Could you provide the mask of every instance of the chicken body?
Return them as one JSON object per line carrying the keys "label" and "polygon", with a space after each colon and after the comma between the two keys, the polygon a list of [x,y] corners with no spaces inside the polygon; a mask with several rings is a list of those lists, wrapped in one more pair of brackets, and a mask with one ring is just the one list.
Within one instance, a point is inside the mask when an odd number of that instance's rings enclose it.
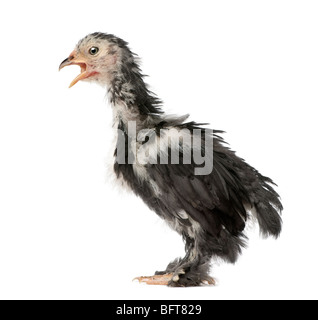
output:
{"label": "chicken body", "polygon": [[[259,222],[261,233],[265,236],[271,235],[277,237],[281,230],[281,221],[280,214],[282,206],[278,195],[272,186],[272,180],[265,177],[226,147],[220,135],[221,131],[212,131],[195,122],[186,122],[187,116],[178,117],[165,115],[161,108],[161,101],[148,90],[140,70],[137,57],[130,50],[126,42],[110,34],[94,33],[82,39],[68,58],[63,61],[59,68],[73,64],[80,65],[82,73],[70,84],[82,80],[94,81],[107,88],[107,92],[114,116],[114,126],[117,130],[117,145],[114,155],[114,171],[118,179],[127,186],[176,231],[184,238],[186,255],[170,263],[164,271],[157,271],[155,277],[142,277],[138,280],[153,284],[167,284],[171,286],[197,286],[203,283],[214,283],[209,274],[210,261],[214,257],[220,257],[230,262],[235,262],[245,243],[246,237],[243,232],[252,211]],[[204,164],[198,164],[198,153],[204,160]]]}

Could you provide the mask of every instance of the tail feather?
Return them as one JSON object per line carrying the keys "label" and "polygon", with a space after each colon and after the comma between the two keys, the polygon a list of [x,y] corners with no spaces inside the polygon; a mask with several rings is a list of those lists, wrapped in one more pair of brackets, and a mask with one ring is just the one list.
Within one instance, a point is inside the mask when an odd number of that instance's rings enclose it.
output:
{"label": "tail feather", "polygon": [[273,188],[270,184],[275,185],[272,180],[259,174],[258,173],[259,182],[258,186],[251,192],[252,198],[252,205],[255,210],[253,210],[255,214],[259,224],[261,234],[265,237],[270,236],[278,237],[282,229],[281,211],[284,210],[278,194]]}
{"label": "tail feather", "polygon": [[[214,182],[222,192],[224,199],[228,199],[244,221],[246,217],[246,211],[251,211],[256,218],[259,224],[261,233],[264,237],[271,236],[278,237],[282,229],[282,225],[281,212],[283,208],[279,195],[274,188],[275,184],[271,179],[260,174],[256,169],[251,166],[243,159],[239,157],[232,151],[224,145],[223,139],[214,135],[214,152],[213,157],[214,164],[213,168],[214,176]],[[236,220],[233,230],[236,228],[240,230]],[[226,206],[223,211],[228,213]],[[240,206],[243,205],[243,214]]]}

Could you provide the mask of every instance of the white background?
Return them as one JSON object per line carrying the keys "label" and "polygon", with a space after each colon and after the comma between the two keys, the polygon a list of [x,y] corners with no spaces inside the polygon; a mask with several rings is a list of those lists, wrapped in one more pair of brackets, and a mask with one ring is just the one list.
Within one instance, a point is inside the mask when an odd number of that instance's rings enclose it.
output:
{"label": "white background", "polygon": [[[0,299],[317,299],[317,225],[318,221],[317,198],[317,163],[318,53],[318,1],[118,1],[50,1],[1,1],[1,29],[0,161]],[[58,66],[70,53],[79,39],[94,31],[113,33],[128,41],[132,50],[143,59],[143,72],[151,76],[146,80],[165,103],[165,110],[180,114],[189,112],[196,121],[210,122],[212,127],[227,131],[225,138],[237,153],[261,172],[275,180],[284,205],[284,230],[279,240],[259,238],[257,229],[247,231],[250,238],[249,247],[234,266],[218,261],[213,264],[212,275],[218,279],[218,286],[181,289],[142,285],[131,280],[136,276],[153,274],[154,270],[163,269],[175,257],[183,255],[182,239],[167,227],[135,196],[115,190],[107,175],[106,163],[112,138],[111,111],[106,102],[104,88],[80,82],[70,90],[67,86],[79,72],[79,67],[66,68],[58,74]]]}

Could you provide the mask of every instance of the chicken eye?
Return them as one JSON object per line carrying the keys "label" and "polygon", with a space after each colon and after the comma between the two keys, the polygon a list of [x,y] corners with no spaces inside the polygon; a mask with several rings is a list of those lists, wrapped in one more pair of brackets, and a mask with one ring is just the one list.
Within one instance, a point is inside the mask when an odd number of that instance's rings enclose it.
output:
{"label": "chicken eye", "polygon": [[92,55],[96,55],[99,51],[99,48],[97,47],[92,47],[89,49],[89,53]]}

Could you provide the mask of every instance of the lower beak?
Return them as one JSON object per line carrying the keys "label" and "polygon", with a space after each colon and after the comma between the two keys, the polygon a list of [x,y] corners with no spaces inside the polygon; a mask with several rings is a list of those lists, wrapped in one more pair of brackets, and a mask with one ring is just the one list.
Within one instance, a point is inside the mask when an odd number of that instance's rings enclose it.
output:
{"label": "lower beak", "polygon": [[70,56],[61,63],[59,67],[59,71],[63,68],[67,66],[73,65],[77,65],[80,66],[81,70],[81,72],[71,83],[69,87],[71,88],[73,86],[79,81],[87,78],[91,76],[93,74],[89,72],[87,72],[87,65],[85,62],[77,60],[74,56],[74,55],[73,51]]}

